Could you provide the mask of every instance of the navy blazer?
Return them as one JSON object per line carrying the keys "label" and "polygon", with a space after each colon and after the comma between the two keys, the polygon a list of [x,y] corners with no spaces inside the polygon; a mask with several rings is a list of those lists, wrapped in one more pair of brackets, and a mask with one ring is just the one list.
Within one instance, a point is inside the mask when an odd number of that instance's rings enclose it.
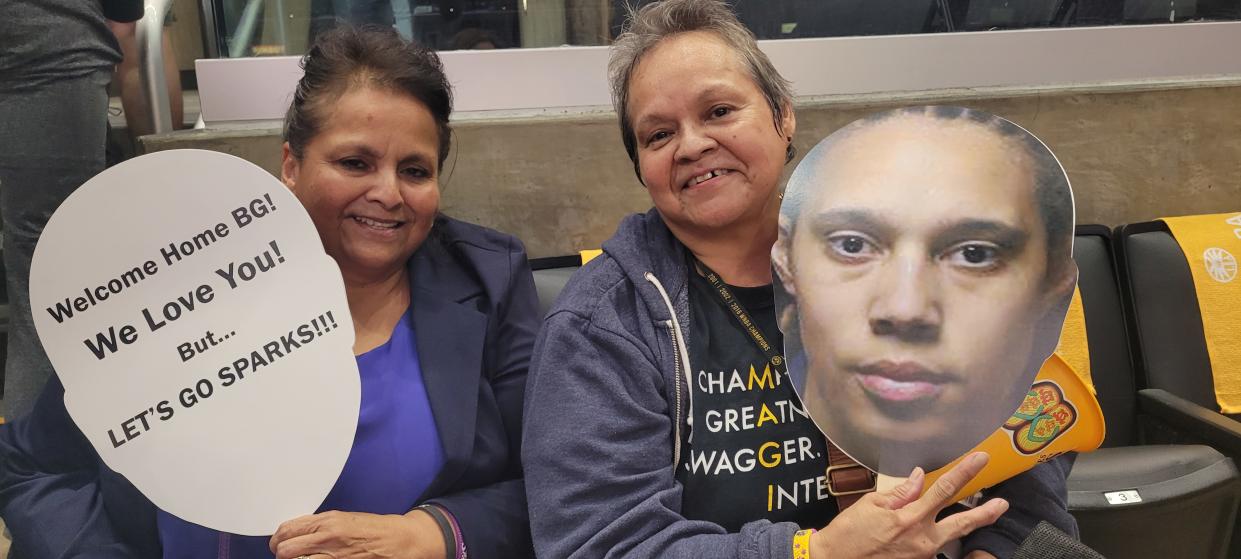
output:
{"label": "navy blazer", "polygon": [[[445,456],[444,466],[418,502],[440,504],[456,517],[470,554],[475,557],[533,557],[520,459],[523,393],[533,342],[540,323],[536,293],[523,246],[514,237],[440,216],[427,239],[410,260],[411,308],[421,370]],[[13,536],[13,556],[34,559],[77,556],[104,557],[160,557],[154,506],[121,475],[107,468],[65,412],[62,384],[53,376],[30,415],[0,427],[0,512]]]}

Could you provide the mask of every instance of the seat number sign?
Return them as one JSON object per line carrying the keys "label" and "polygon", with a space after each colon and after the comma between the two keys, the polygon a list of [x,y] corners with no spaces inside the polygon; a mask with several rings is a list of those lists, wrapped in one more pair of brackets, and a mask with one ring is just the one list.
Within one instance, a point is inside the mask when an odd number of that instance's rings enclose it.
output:
{"label": "seat number sign", "polygon": [[1142,501],[1140,494],[1135,490],[1124,490],[1104,493],[1104,496],[1110,505],[1120,505],[1125,504],[1138,503]]}

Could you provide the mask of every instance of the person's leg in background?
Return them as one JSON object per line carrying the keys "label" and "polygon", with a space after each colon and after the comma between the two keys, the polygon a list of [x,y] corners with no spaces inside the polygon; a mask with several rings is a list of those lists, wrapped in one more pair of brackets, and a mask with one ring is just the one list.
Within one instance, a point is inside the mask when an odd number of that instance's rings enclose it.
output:
{"label": "person's leg in background", "polygon": [[[0,92],[0,176],[0,211],[3,221],[3,247],[10,307],[9,339],[0,416],[10,422],[28,412],[53,371],[34,328],[28,296],[30,263],[38,238],[51,215],[74,190],[103,169],[106,126],[108,72],[97,72],[82,78],[60,81],[31,90]],[[111,241],[93,235],[83,235],[82,243],[106,243]],[[54,273],[74,274],[76,270],[58,270]]]}

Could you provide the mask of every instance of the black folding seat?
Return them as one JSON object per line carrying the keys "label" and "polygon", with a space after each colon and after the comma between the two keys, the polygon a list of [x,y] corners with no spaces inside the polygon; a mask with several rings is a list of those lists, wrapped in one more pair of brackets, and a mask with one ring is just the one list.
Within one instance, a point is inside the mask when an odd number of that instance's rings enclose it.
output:
{"label": "black folding seat", "polygon": [[[1185,409],[1162,404],[1167,400],[1154,391],[1137,391],[1126,331],[1126,324],[1113,264],[1109,231],[1101,226],[1079,226],[1073,254],[1080,270],[1079,285],[1084,308],[1091,374],[1108,428],[1102,449],[1080,455],[1068,479],[1070,512],[1078,519],[1082,541],[1107,557],[1180,557],[1211,558],[1234,557],[1228,551],[1241,492],[1241,483],[1233,460],[1207,445],[1225,436],[1234,444],[1241,443],[1241,423],[1218,428],[1218,434],[1196,425],[1188,429]],[[1197,444],[1155,445],[1147,434],[1152,427],[1159,433],[1177,433],[1179,441]]]}
{"label": "black folding seat", "polygon": [[[1139,379],[1146,387],[1165,391],[1174,399],[1168,399],[1169,405],[1184,404],[1219,414],[1220,410],[1214,390],[1213,368],[1206,344],[1195,284],[1183,250],[1162,221],[1152,221],[1118,227],[1115,245],[1121,285],[1132,334],[1131,344]],[[1221,445],[1237,444],[1232,437],[1214,441]],[[1241,447],[1226,447],[1224,451],[1237,450],[1241,451]]]}
{"label": "black folding seat", "polygon": [[755,19],[769,20],[776,27],[781,27],[788,22],[795,22],[796,26],[783,35],[767,34],[762,38],[800,38],[875,35],[910,34],[932,31],[931,23],[939,11],[939,3],[935,0],[835,0],[828,2],[817,0],[784,0],[784,10],[773,9],[773,2],[737,3],[741,20],[754,30]]}
{"label": "black folding seat", "polygon": [[1162,23],[1179,22],[1195,18],[1198,14],[1198,0],[1177,0],[1173,2],[1166,0],[1123,0],[1123,23]]}
{"label": "black folding seat", "polygon": [[975,0],[968,3],[968,7],[961,29],[970,30],[1014,29],[1051,26],[1060,14],[1062,1],[1054,0]]}
{"label": "black folding seat", "polygon": [[539,300],[541,314],[546,315],[571,276],[582,264],[581,256],[574,255],[531,259],[530,263]]}

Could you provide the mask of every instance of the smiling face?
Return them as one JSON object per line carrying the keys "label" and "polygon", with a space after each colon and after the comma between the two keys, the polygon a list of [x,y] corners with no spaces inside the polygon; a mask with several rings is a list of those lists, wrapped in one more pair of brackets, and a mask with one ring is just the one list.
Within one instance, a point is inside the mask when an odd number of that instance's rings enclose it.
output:
{"label": "smiling face", "polygon": [[807,194],[787,249],[782,281],[796,301],[806,359],[806,385],[802,394],[810,413],[831,439],[862,463],[894,475],[906,475],[915,464],[931,470],[963,454],[990,434],[1016,409],[1046,355],[1031,355],[1047,343],[1036,340],[1045,317],[1072,288],[1074,278],[1049,278],[1048,241],[1035,198],[1033,161],[1016,142],[976,123],[903,115],[849,133],[818,161],[814,191]]}
{"label": "smiling face", "polygon": [[294,157],[286,143],[282,167],[282,178],[306,208],[316,226],[327,253],[337,261],[346,279],[370,280],[401,273],[409,257],[427,237],[439,205],[438,133],[435,121],[424,105],[410,96],[365,86],[350,90],[322,109],[320,131],[306,144],[301,158]]}
{"label": "smiling face", "polygon": [[793,134],[795,124],[791,110],[786,111],[778,131],[768,101],[734,52],[721,40],[709,32],[688,32],[668,37],[643,56],[634,70],[629,87],[629,113],[634,128],[640,173],[654,204],[671,229],[681,239],[707,236],[722,229],[772,218],[778,207],[778,186],[789,138]]}

